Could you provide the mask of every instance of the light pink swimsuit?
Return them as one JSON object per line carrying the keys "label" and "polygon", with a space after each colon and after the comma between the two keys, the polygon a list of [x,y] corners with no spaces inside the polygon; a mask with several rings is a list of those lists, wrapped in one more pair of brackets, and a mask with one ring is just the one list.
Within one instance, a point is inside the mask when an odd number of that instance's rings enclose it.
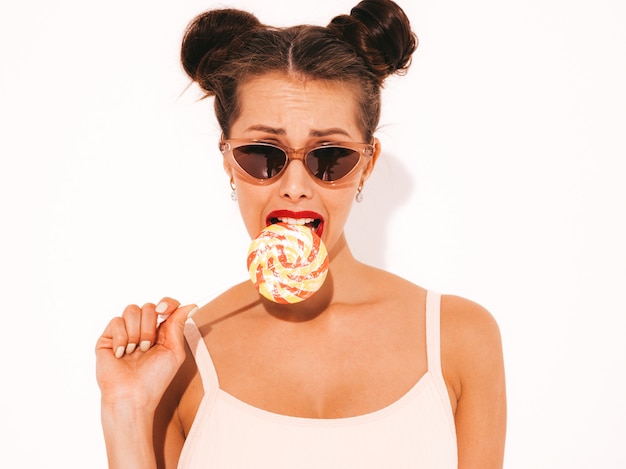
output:
{"label": "light pink swimsuit", "polygon": [[360,416],[335,419],[319,419],[292,417],[269,412],[247,404],[220,389],[217,374],[205,343],[195,323],[190,319],[185,326],[185,336],[194,354],[205,392],[181,455],[179,469],[231,468],[236,469],[296,469],[411,468],[440,469],[457,468],[457,452],[455,426],[448,395],[441,369],[440,356],[440,295],[429,291],[426,303],[426,330],[428,370],[414,386],[401,398],[385,408]]}

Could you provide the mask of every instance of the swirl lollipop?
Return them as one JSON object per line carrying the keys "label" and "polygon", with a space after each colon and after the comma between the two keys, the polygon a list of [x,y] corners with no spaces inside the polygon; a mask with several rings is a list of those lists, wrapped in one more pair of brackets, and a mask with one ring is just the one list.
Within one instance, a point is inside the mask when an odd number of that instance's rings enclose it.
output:
{"label": "swirl lollipop", "polygon": [[252,242],[248,251],[247,265],[251,281],[263,296],[272,301],[282,304],[298,303],[308,298],[321,288],[325,280],[328,270],[328,256],[326,248],[321,239],[309,228],[305,226],[280,223],[267,226]]}

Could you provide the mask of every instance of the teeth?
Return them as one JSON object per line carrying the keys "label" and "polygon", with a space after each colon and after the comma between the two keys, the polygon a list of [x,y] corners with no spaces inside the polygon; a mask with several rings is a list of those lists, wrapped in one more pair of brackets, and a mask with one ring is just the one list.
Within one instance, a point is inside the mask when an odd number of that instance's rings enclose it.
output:
{"label": "teeth", "polygon": [[307,224],[315,222],[314,221],[314,219],[310,218],[304,218],[298,219],[283,217],[285,218],[280,218],[281,222],[293,225],[303,225]]}

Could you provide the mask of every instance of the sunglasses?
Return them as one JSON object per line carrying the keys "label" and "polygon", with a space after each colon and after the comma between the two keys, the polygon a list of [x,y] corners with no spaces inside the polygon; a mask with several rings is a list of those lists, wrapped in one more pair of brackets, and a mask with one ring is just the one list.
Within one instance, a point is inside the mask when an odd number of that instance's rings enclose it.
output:
{"label": "sunglasses", "polygon": [[314,178],[325,183],[332,184],[349,175],[358,167],[374,155],[375,149],[372,144],[350,142],[332,143],[323,144],[299,149],[295,149],[250,139],[230,139],[220,141],[219,145],[220,151],[235,163],[235,167],[240,169],[244,175],[251,177],[253,182],[262,183],[273,180],[281,175],[291,160],[300,159],[306,169]]}

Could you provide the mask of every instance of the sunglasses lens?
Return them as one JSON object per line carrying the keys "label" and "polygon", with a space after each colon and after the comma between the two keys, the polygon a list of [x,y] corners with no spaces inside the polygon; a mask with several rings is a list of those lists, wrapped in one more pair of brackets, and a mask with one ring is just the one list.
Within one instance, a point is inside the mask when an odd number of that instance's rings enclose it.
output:
{"label": "sunglasses lens", "polygon": [[338,147],[326,147],[313,150],[306,155],[305,160],[306,165],[309,169],[319,180],[332,182],[339,180],[353,170],[358,163],[360,158],[359,152],[348,148]]}
{"label": "sunglasses lens", "polygon": [[270,145],[252,144],[238,147],[233,150],[233,156],[242,169],[252,176],[259,179],[269,179],[277,175],[284,168],[287,158],[285,152],[279,148]]}

